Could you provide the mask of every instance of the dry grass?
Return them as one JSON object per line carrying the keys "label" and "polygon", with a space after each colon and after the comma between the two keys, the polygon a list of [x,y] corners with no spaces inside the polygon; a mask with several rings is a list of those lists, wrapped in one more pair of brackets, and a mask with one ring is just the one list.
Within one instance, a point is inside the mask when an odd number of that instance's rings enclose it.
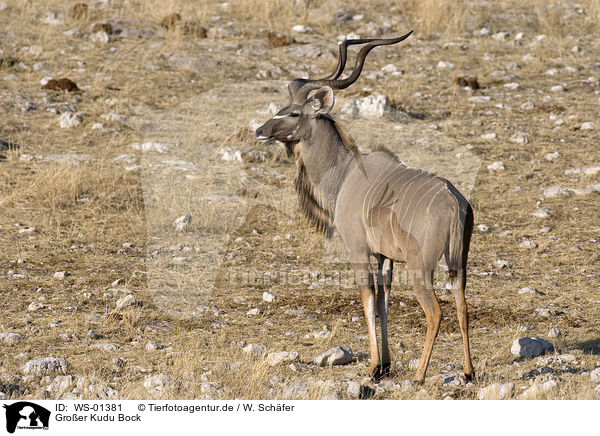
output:
{"label": "dry grass", "polygon": [[[0,386],[14,377],[23,390],[12,397],[43,398],[47,383],[24,381],[19,370],[26,360],[53,355],[69,359],[73,373],[117,389],[121,398],[144,398],[151,395],[142,384],[147,376],[163,373],[174,379],[161,398],[302,398],[347,397],[346,381],[362,381],[368,370],[366,333],[359,296],[353,287],[327,282],[311,287],[315,274],[349,273],[341,248],[323,241],[298,215],[293,190],[294,169],[279,147],[257,144],[243,132],[251,118],[264,119],[268,102],[285,103],[284,83],[298,74],[316,75],[333,69],[336,37],[352,33],[376,37],[380,25],[387,37],[415,27],[416,35],[399,49],[374,50],[357,85],[337,95],[338,108],[348,96],[381,92],[416,118],[406,125],[386,120],[343,120],[359,145],[369,149],[385,144],[410,162],[453,172],[456,153],[464,153],[480,164],[470,185],[459,177],[475,206],[476,224],[489,224],[491,232],[474,234],[468,290],[477,381],[471,386],[443,386],[443,377],[460,372],[462,349],[453,300],[440,290],[439,297],[445,315],[424,389],[389,386],[373,398],[411,399],[474,398],[479,387],[513,381],[519,395],[535,381],[540,360],[515,360],[509,351],[513,339],[526,335],[544,335],[554,326],[564,333],[554,341],[557,354],[572,353],[578,363],[550,364],[553,373],[537,375],[537,383],[551,377],[559,380],[560,390],[549,398],[598,399],[587,372],[598,365],[598,247],[597,194],[545,199],[542,190],[557,185],[572,188],[600,183],[597,175],[566,175],[565,169],[599,166],[598,130],[580,131],[581,122],[596,120],[598,100],[598,43],[595,37],[600,16],[600,2],[535,2],[367,1],[348,6],[344,1],[240,0],[227,2],[125,1],[90,7],[90,16],[75,20],[68,16],[74,2],[46,0],[12,4],[0,14],[0,140],[20,145],[0,162],[0,331],[16,331],[27,338],[15,345],[0,343]],[[405,280],[394,285],[390,332],[394,364],[393,384],[412,377],[411,360],[418,358],[423,342],[425,319]],[[116,17],[154,34],[143,38],[113,36],[107,45],[90,41],[90,24]],[[263,358],[250,359],[240,351],[245,343],[265,344],[270,351],[299,351],[297,366],[270,367]],[[349,344],[359,358],[349,366],[319,369],[310,362],[319,352],[340,344]],[[46,75],[73,79],[83,91],[79,96],[43,91],[39,81]],[[265,161],[224,162],[218,150],[225,145],[244,152],[266,151]],[[289,274],[298,281],[237,282],[231,277],[248,271]],[[84,115],[82,125],[62,130],[52,109],[62,112],[71,105]],[[180,144],[165,154],[135,151],[129,144],[150,141]],[[266,43],[268,30],[294,35],[298,43],[270,50]],[[298,58],[291,51],[308,43],[330,49],[317,58]],[[482,88],[475,93],[455,86],[452,79],[458,75],[477,76]],[[189,68],[172,60],[175,53],[187,60],[210,56],[217,66]],[[391,62],[405,74],[373,80],[366,77]],[[173,231],[171,221],[188,212],[194,217],[187,233]],[[198,170],[164,170],[164,160],[190,161]],[[49,154],[89,155],[84,163],[54,162]],[[555,213],[545,222],[529,215],[539,203]],[[219,38],[212,30],[232,22],[240,33]],[[178,12],[183,21],[166,30],[160,24],[164,16]],[[546,319],[535,314],[538,307],[556,307],[564,314]],[[130,292],[137,303],[117,312],[116,300]],[[474,33],[484,27],[508,34],[506,41]],[[545,294],[531,297],[517,294],[523,286],[534,285]],[[277,82],[253,82],[263,69],[272,71]],[[504,172],[488,172],[485,165],[500,160],[507,166]],[[42,24],[48,12],[56,13],[65,25]],[[289,29],[298,23],[310,26],[314,32],[296,35]],[[339,8],[361,18],[339,21],[334,14]],[[527,132],[527,144],[510,142],[516,131]],[[91,346],[100,341],[118,346],[109,352]],[[325,325],[333,332],[330,338],[313,337]],[[515,267],[498,269],[495,260],[509,259]],[[518,247],[525,238],[538,243],[534,250]],[[491,102],[471,103],[471,95],[490,96]],[[261,300],[265,290],[278,296],[273,304]],[[151,339],[163,346],[153,352],[144,348]],[[121,121],[102,117],[110,112],[128,117]],[[562,156],[551,163],[544,156],[556,150]],[[26,309],[33,300],[46,306],[36,311]],[[439,60],[454,62],[453,68],[437,68]],[[65,280],[53,279],[54,272],[68,270]],[[201,38],[193,29],[208,28],[208,38]],[[90,328],[103,336],[99,341],[88,338]],[[520,85],[514,92],[503,86],[513,81]],[[68,29],[79,29],[81,36],[64,35]],[[214,198],[220,194],[233,194],[227,202]],[[258,316],[246,315],[253,307],[262,310]],[[538,232],[542,226],[552,227],[549,235]],[[481,138],[494,131],[498,140]],[[566,91],[550,92],[559,83]],[[38,110],[23,110],[30,101]],[[125,163],[113,158],[129,154]]]}

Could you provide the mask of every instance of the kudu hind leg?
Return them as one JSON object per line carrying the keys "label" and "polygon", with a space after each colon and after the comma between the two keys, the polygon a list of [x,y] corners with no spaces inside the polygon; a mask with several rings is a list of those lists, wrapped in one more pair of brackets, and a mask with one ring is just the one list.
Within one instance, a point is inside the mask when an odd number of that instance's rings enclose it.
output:
{"label": "kudu hind leg", "polygon": [[465,296],[466,274],[466,269],[462,269],[454,273],[456,274],[451,278],[453,290],[456,302],[457,314],[462,336],[464,351],[464,357],[465,361],[464,366],[464,370],[465,378],[469,381],[473,379],[474,375],[474,371],[471,359],[470,351],[468,327],[468,313]]}
{"label": "kudu hind leg", "polygon": [[377,309],[380,320],[381,330],[381,364],[379,374],[374,374],[374,378],[382,378],[390,375],[391,360],[388,341],[388,331],[387,327],[389,299],[391,289],[393,265],[393,261],[388,258],[389,266],[385,269],[385,257],[380,254],[377,258],[378,266],[377,289]]}
{"label": "kudu hind leg", "polygon": [[412,270],[413,272],[415,294],[417,299],[425,312],[427,328],[425,343],[414,380],[418,382],[423,382],[424,380],[434,344],[439,328],[442,317],[442,312],[436,296],[433,289],[433,270]]}

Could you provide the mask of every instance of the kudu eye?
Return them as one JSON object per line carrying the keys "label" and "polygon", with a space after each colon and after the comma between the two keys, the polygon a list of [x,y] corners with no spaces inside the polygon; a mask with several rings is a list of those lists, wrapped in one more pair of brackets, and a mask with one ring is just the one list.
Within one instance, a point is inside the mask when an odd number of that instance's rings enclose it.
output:
{"label": "kudu eye", "polygon": [[292,112],[288,115],[291,117],[299,117],[300,115],[300,113],[298,112]]}

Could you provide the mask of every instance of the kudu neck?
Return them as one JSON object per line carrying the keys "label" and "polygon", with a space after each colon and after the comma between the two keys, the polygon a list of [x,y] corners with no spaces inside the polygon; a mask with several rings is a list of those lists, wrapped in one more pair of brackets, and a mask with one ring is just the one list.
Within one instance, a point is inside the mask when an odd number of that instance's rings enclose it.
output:
{"label": "kudu neck", "polygon": [[299,159],[304,166],[314,192],[322,207],[327,210],[333,215],[338,195],[347,169],[355,156],[356,151],[349,148],[344,142],[343,136],[337,128],[334,120],[328,117],[322,117],[311,120],[305,133]]}

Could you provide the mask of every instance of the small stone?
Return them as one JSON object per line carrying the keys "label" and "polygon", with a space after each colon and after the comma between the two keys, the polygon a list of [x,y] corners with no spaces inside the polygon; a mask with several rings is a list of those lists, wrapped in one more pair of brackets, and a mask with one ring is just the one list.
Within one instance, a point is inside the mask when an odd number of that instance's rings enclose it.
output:
{"label": "small stone", "polygon": [[80,114],[72,112],[65,112],[60,116],[59,121],[60,127],[65,129],[68,128],[72,128],[78,126],[82,121],[82,117]]}
{"label": "small stone", "polygon": [[192,220],[192,216],[188,214],[176,218],[172,225],[176,231],[178,231],[182,232],[188,230],[191,224]]}
{"label": "small stone", "polygon": [[487,165],[488,170],[492,171],[496,171],[505,170],[505,167],[502,161],[496,161],[491,164]]}
{"label": "small stone", "polygon": [[70,275],[67,271],[61,271],[53,273],[53,277],[54,279],[61,280],[65,279],[66,277]]}
{"label": "small stone", "polygon": [[554,85],[556,86],[552,86],[550,89],[551,92],[560,92],[564,91],[564,89],[563,85]]}
{"label": "small stone", "polygon": [[492,132],[488,133],[486,133],[482,135],[483,140],[484,139],[491,140],[496,140],[498,137],[496,133]]}
{"label": "small stone", "polygon": [[260,315],[262,312],[260,308],[252,308],[246,312],[246,316],[247,315],[251,316]]}
{"label": "small stone", "polygon": [[535,242],[525,239],[527,240],[523,240],[519,245],[520,248],[533,249],[537,247],[537,245]]}
{"label": "small stone", "polygon": [[524,295],[543,295],[543,293],[533,286],[528,286],[521,288],[518,292],[519,294]]}
{"label": "small stone", "polygon": [[287,352],[284,351],[280,352],[273,352],[268,354],[266,359],[267,363],[271,366],[275,366],[282,363],[286,363],[291,362],[297,360],[299,356],[298,352]]}
{"label": "small stone", "polygon": [[30,311],[36,311],[41,309],[45,307],[44,304],[43,304],[39,302],[35,301],[29,304],[28,309]]}
{"label": "small stone", "polygon": [[519,144],[526,144],[528,143],[528,139],[525,132],[515,132],[509,139],[512,143]]}
{"label": "small stone", "polygon": [[380,118],[391,112],[390,101],[388,97],[380,94],[375,94],[364,97],[361,97],[347,100],[342,106],[341,113],[347,115],[356,117],[361,116],[372,118]]}
{"label": "small stone", "polygon": [[119,347],[115,344],[111,343],[98,343],[90,345],[92,348],[96,348],[101,350],[105,352],[116,351],[117,351]]}
{"label": "small stone", "polygon": [[544,197],[549,198],[554,198],[564,196],[569,196],[573,194],[573,190],[569,189],[566,189],[559,186],[555,186],[550,188],[545,189],[543,193]]}
{"label": "small stone", "polygon": [[119,278],[111,283],[111,287],[115,287],[123,285],[125,282],[126,281],[122,278]]}
{"label": "small stone", "polygon": [[99,31],[101,32],[92,33],[90,36],[90,40],[95,43],[103,44],[107,44],[110,40],[110,38],[109,34],[103,31]]}
{"label": "small stone", "polygon": [[581,130],[591,130],[595,129],[595,124],[592,122],[585,122],[581,124],[580,129]]}
{"label": "small stone", "polygon": [[600,382],[600,368],[596,368],[590,373],[591,381],[594,382]]}
{"label": "small stone", "polygon": [[554,380],[549,380],[542,383],[537,383],[530,387],[523,393],[516,398],[518,399],[539,399],[544,396],[551,394],[557,393],[559,389],[558,382]]}
{"label": "small stone", "polygon": [[12,332],[0,332],[0,340],[8,344],[15,344],[20,342],[25,339],[23,338],[25,337],[20,334]]}
{"label": "small stone", "polygon": [[355,381],[349,381],[348,384],[347,389],[347,393],[348,397],[355,399],[359,399],[361,391],[361,386],[359,382]]}
{"label": "small stone", "polygon": [[143,384],[144,388],[145,388],[153,394],[162,394],[166,390],[172,386],[173,380],[169,375],[163,374],[158,374],[156,375],[148,376],[145,380]]}
{"label": "small stone", "polygon": [[507,260],[499,259],[495,261],[495,265],[499,268],[501,269],[504,268],[513,268],[514,266],[514,264]]}
{"label": "small stone", "polygon": [[480,389],[477,393],[477,398],[480,400],[505,400],[510,399],[514,395],[515,389],[515,384],[513,383],[499,384],[501,383],[496,383]]}
{"label": "small stone", "polygon": [[538,315],[542,317],[547,318],[554,316],[558,316],[563,314],[563,312],[555,308],[536,308],[535,310]]}
{"label": "small stone", "polygon": [[544,159],[551,162],[556,160],[557,159],[562,156],[561,153],[557,152],[553,152],[551,153],[547,153],[544,155]]}
{"label": "small stone", "polygon": [[304,25],[294,25],[291,30],[298,33],[311,33],[312,31],[313,30],[309,27]]}
{"label": "small stone", "polygon": [[467,99],[469,102],[480,103],[484,103],[489,102],[491,101],[491,97],[487,96],[472,96]]}
{"label": "small stone", "polygon": [[540,208],[541,209],[537,209],[530,214],[532,215],[539,218],[548,218],[553,215],[553,212],[552,211],[548,209]]}
{"label": "small stone", "polygon": [[159,348],[160,350],[160,345],[155,341],[151,340],[147,342],[145,346],[145,350],[149,352],[158,350]]}
{"label": "small stone", "polygon": [[88,335],[91,339],[96,340],[101,339],[103,336],[99,334],[93,330],[89,330]]}
{"label": "small stone", "polygon": [[3,2],[0,2],[0,11],[3,11],[7,9],[8,7],[7,3]]}
{"label": "small stone", "polygon": [[309,389],[309,385],[305,383],[295,383],[285,386],[283,392],[284,397],[294,399],[305,399],[308,397]]}
{"label": "small stone", "polygon": [[353,355],[352,351],[350,347],[346,345],[341,346],[332,348],[322,353],[314,358],[314,362],[319,366],[328,366],[341,365],[349,363],[353,360]]}
{"label": "small stone", "polygon": [[523,337],[514,341],[511,347],[511,352],[514,356],[530,358],[537,357],[553,350],[554,346],[550,342],[538,337]]}
{"label": "small stone", "polygon": [[551,328],[548,333],[547,336],[551,338],[554,338],[562,336],[562,333],[560,329],[555,327],[553,328]]}
{"label": "small stone", "polygon": [[504,87],[509,89],[512,90],[516,90],[520,88],[520,84],[515,82],[510,82],[512,83],[508,83],[504,84]]}
{"label": "small stone", "polygon": [[116,305],[116,310],[120,310],[127,307],[132,305],[136,303],[134,296],[130,294],[127,295],[117,300]]}
{"label": "small stone", "polygon": [[265,345],[255,344],[249,344],[244,347],[243,346],[242,352],[243,354],[251,357],[258,357],[262,356],[267,353],[266,352],[267,348]]}
{"label": "small stone", "polygon": [[437,68],[440,69],[453,68],[455,64],[449,61],[439,61],[437,65]]}
{"label": "small stone", "polygon": [[36,375],[46,375],[50,373],[57,372],[67,372],[69,365],[66,359],[63,358],[49,357],[42,358],[28,361],[21,369],[23,373],[27,374]]}
{"label": "small stone", "polygon": [[262,299],[267,302],[271,302],[275,301],[276,297],[276,296],[268,292],[263,292]]}

